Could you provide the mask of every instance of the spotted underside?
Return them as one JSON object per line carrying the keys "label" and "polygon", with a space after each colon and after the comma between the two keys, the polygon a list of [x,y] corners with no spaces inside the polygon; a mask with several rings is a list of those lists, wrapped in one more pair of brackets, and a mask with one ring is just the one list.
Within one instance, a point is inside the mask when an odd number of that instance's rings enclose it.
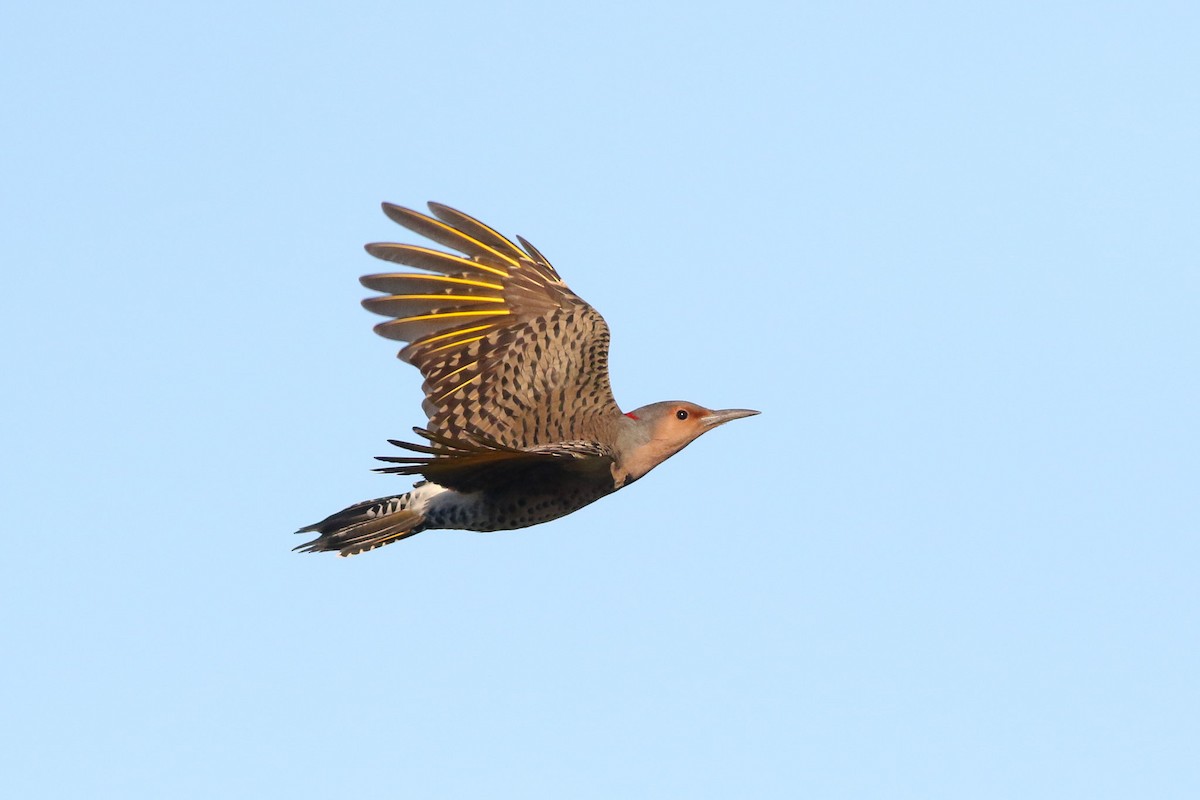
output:
{"label": "spotted underside", "polygon": [[417,367],[425,378],[423,408],[429,419],[427,429],[416,429],[428,444],[392,443],[423,455],[382,458],[399,465],[382,471],[425,475],[431,481],[469,492],[502,476],[510,480],[528,470],[595,468],[597,460],[611,461],[612,452],[601,444],[620,413],[611,392],[607,367],[609,330],[599,313],[571,291],[537,249],[519,237],[520,247],[473,218],[441,204],[429,203],[435,218],[386,203],[383,210],[392,220],[463,256],[414,245],[383,243],[366,245],[369,253],[381,259],[430,271],[426,273],[390,273],[364,276],[362,285],[385,294],[363,301],[366,309],[393,318],[374,328],[382,336],[407,343],[398,356]]}

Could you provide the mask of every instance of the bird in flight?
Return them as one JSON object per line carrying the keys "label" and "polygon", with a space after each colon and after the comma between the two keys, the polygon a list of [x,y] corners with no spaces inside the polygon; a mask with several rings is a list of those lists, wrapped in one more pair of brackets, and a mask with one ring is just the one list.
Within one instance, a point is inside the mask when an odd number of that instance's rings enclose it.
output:
{"label": "bird in flight", "polygon": [[398,224],[456,253],[407,244],[379,243],[365,245],[368,254],[426,272],[393,272],[363,276],[361,284],[382,294],[363,300],[364,308],[390,318],[374,327],[381,336],[406,343],[398,357],[421,370],[427,427],[413,429],[422,442],[389,441],[405,453],[377,458],[390,465],[377,472],[424,476],[410,491],[357,503],[297,532],[319,535],[296,549],[305,552],[335,551],[349,557],[433,528],[492,531],[522,528],[567,515],[635,481],[706,432],[730,421],[760,413],[744,409],[711,410],[685,401],[658,402],[623,413],[614,400],[608,374],[609,329],[599,313],[569,289],[544,255],[518,235],[519,246],[465,213],[431,201],[431,216],[385,202],[383,212]]}

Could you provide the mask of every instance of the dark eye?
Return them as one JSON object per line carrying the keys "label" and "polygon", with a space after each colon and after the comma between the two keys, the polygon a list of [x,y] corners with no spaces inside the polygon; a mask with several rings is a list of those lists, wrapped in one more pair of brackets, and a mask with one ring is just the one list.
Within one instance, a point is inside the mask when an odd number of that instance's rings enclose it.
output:
{"label": "dark eye", "polygon": [[676,417],[680,420],[687,420],[689,415],[687,410],[683,409],[679,409],[676,413]]}

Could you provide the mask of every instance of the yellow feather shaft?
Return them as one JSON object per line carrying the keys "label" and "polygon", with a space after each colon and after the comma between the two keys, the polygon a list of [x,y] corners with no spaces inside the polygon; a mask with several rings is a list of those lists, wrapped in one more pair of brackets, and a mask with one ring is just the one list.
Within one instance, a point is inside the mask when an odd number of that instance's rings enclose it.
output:
{"label": "yellow feather shaft", "polygon": [[406,294],[402,295],[392,295],[381,298],[388,300],[440,300],[474,302],[497,303],[505,303],[504,299],[500,298],[484,296],[440,294]]}
{"label": "yellow feather shaft", "polygon": [[443,312],[399,318],[388,324],[413,322],[440,319],[447,319],[459,317],[469,317],[509,315],[511,312],[505,309],[496,309],[498,310],[478,311],[455,311]]}
{"label": "yellow feather shaft", "polygon": [[[483,270],[506,279],[510,274],[505,270],[483,264],[472,258],[468,258],[421,246],[395,243],[377,243],[368,246],[370,252],[380,258],[398,263],[408,264],[405,259],[399,257],[388,258],[386,254],[390,252],[405,252],[423,256],[434,262],[441,262],[437,267],[426,267],[421,264],[409,264],[420,268],[439,269],[448,269],[450,264],[461,264],[461,270]],[[456,235],[462,233],[455,230]],[[438,223],[443,228],[448,227]]]}
{"label": "yellow feather shaft", "polygon": [[519,267],[519,262],[510,256],[501,252],[454,227],[446,224],[434,218],[423,215],[422,216],[427,224],[431,224],[446,231],[452,235],[464,238],[481,248],[493,254],[498,258],[516,267]]}
{"label": "yellow feather shaft", "polygon": [[438,378],[437,382],[439,385],[462,372],[470,369],[478,365],[479,361],[476,360],[453,371],[445,375]]}
{"label": "yellow feather shaft", "polygon": [[[459,346],[469,344],[486,338],[483,335],[456,341],[441,345],[428,351],[430,353],[438,352]],[[433,338],[421,340],[414,344],[424,344]],[[462,333],[463,331],[458,332]]]}
{"label": "yellow feather shaft", "polygon": [[[422,345],[465,334],[473,333],[495,327],[496,323],[489,323],[491,324],[482,325],[458,330],[426,337],[419,341]],[[481,336],[471,340],[472,341],[483,337]]]}
{"label": "yellow feather shaft", "polygon": [[[502,291],[504,287],[500,284],[442,275],[409,273],[403,273],[395,276],[406,278],[436,282],[457,284],[489,289],[498,291]],[[387,276],[368,276],[371,277],[389,277]]]}
{"label": "yellow feather shaft", "polygon": [[434,401],[435,403],[439,403],[467,386],[477,381],[481,378],[481,375],[477,374],[466,381],[457,385],[445,393],[437,397]]}

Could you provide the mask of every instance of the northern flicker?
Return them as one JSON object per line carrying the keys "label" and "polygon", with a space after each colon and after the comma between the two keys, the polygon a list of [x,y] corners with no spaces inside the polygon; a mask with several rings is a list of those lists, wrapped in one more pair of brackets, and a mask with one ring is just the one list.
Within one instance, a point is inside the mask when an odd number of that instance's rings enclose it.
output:
{"label": "northern flicker", "polygon": [[388,440],[407,454],[377,458],[392,465],[376,471],[425,477],[408,492],[358,503],[298,531],[319,533],[318,538],[296,548],[305,552],[338,551],[342,557],[361,553],[429,529],[504,530],[521,528],[562,517],[637,480],[704,433],[728,421],[760,413],[743,409],[711,410],[686,401],[657,402],[623,414],[613,398],[608,373],[609,328],[599,313],[569,289],[546,258],[519,235],[520,247],[477,220],[444,205],[429,202],[432,217],[385,202],[383,210],[394,222],[461,255],[414,245],[390,243],[366,244],[368,254],[427,272],[371,274],[360,279],[365,288],[384,293],[362,301],[367,310],[392,318],[374,327],[381,336],[406,343],[398,358],[417,367],[424,377],[426,428],[412,428],[424,443]]}

